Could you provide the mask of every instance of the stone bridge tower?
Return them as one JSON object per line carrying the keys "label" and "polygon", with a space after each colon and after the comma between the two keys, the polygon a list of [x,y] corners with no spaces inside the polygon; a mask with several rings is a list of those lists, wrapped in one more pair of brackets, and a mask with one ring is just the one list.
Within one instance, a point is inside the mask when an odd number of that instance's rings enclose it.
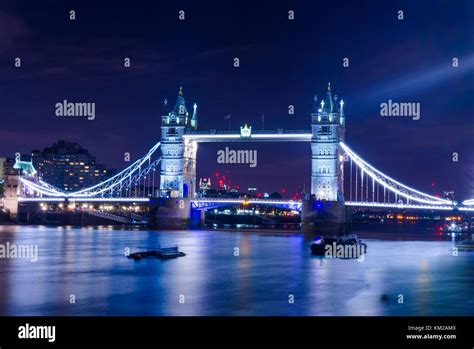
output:
{"label": "stone bridge tower", "polygon": [[338,103],[336,96],[332,96],[330,83],[328,87],[325,98],[318,102],[317,97],[314,98],[314,104],[311,119],[312,136],[311,143],[312,156],[311,187],[311,195],[307,195],[303,200],[302,215],[302,231],[326,235],[348,234],[351,230],[351,209],[344,206],[344,158],[339,143],[344,141],[345,127],[344,103],[341,99]]}
{"label": "stone bridge tower", "polygon": [[[182,88],[180,88],[174,108],[170,111],[165,110],[165,114],[161,118],[161,149],[162,155],[161,160],[160,183],[160,197],[171,198],[194,198],[196,182],[196,158],[197,146],[195,142],[185,142],[183,138],[184,133],[188,130],[197,128],[197,105],[194,103],[194,110],[192,116],[188,111],[183,94]],[[168,103],[165,100],[165,109]]]}
{"label": "stone bridge tower", "polygon": [[345,127],[345,120],[342,100],[337,104],[337,96],[333,97],[331,93],[331,88],[329,82],[326,97],[319,104],[315,96],[313,110],[311,117],[312,138],[311,142],[312,156],[311,193],[317,199],[331,201],[343,201],[343,160],[339,147],[339,142],[344,141]]}

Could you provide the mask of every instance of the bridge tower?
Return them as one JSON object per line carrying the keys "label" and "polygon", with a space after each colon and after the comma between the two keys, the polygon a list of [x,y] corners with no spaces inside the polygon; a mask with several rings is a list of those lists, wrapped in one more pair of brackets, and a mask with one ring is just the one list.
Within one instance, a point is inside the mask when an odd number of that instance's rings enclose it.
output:
{"label": "bridge tower", "polygon": [[[194,113],[190,115],[186,106],[182,88],[180,86],[177,99],[173,109],[161,117],[161,149],[162,155],[161,160],[160,183],[160,197],[171,198],[181,198],[194,197],[196,182],[196,158],[197,146],[195,142],[189,142],[185,144],[183,136],[187,129],[197,129],[197,107],[194,103]],[[165,107],[168,105],[165,100]]]}
{"label": "bridge tower", "polygon": [[312,140],[311,139],[312,158],[311,189],[311,193],[317,199],[331,201],[344,201],[343,190],[343,160],[341,152],[339,148],[339,142],[344,141],[345,129],[345,120],[343,108],[344,102],[341,100],[338,107],[337,96],[333,97],[331,93],[331,88],[329,82],[326,97],[319,104],[315,95],[313,110],[311,114]]}
{"label": "bridge tower", "polygon": [[331,87],[329,82],[326,97],[319,102],[315,95],[311,119],[312,136],[311,143],[312,156],[311,189],[311,195],[306,196],[303,200],[302,215],[302,230],[306,232],[316,232],[320,234],[340,234],[347,233],[351,230],[350,223],[351,214],[344,205],[344,175],[343,171],[344,159],[339,143],[344,140],[345,130],[344,101],[337,101],[337,96],[332,96]]}

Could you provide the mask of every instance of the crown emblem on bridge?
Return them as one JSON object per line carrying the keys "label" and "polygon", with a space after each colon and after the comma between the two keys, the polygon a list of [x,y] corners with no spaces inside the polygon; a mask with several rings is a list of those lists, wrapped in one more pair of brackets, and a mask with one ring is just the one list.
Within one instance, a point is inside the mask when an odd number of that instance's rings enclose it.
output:
{"label": "crown emblem on bridge", "polygon": [[243,128],[241,125],[240,129],[240,133],[241,137],[243,137],[247,138],[251,137],[251,132],[252,128],[251,126],[249,127],[246,123]]}

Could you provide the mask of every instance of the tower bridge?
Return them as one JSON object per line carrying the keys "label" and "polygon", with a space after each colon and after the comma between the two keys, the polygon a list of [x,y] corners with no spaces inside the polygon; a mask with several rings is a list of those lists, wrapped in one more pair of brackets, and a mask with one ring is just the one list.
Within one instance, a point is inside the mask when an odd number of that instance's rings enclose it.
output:
{"label": "tower bridge", "polygon": [[[58,202],[127,202],[148,203],[152,214],[152,222],[160,227],[185,228],[193,218],[200,218],[204,210],[214,207],[245,202],[291,208],[301,212],[303,231],[337,232],[350,230],[351,210],[354,207],[474,211],[474,199],[465,201],[461,204],[424,193],[403,184],[383,173],[367,162],[350,148],[345,142],[345,119],[344,102],[333,97],[329,84],[324,100],[318,100],[315,96],[310,117],[310,129],[304,130],[253,130],[251,126],[243,125],[237,130],[226,131],[213,129],[206,131],[197,129],[198,122],[197,105],[193,105],[192,113],[188,111],[183,92],[180,87],[175,105],[161,116],[161,139],[144,155],[118,174],[96,185],[73,192],[62,191],[43,181],[32,165],[22,162],[17,165],[22,169],[17,194],[19,203]],[[223,199],[199,198],[196,191],[197,148],[199,143],[218,142],[294,142],[309,142],[311,152],[311,188],[301,201],[242,199]]]}

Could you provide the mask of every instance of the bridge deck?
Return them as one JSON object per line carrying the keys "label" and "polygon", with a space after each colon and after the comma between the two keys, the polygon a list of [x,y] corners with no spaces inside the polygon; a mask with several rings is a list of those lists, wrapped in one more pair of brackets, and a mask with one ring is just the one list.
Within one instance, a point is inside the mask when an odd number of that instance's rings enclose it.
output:
{"label": "bridge deck", "polygon": [[[235,204],[258,204],[284,206],[301,210],[302,201],[296,200],[282,200],[260,199],[230,198],[201,198],[201,199],[191,199],[194,208],[203,208],[210,205]],[[454,205],[438,205],[416,204],[409,204],[366,202],[345,201],[345,205],[353,207],[382,209],[386,208],[403,209],[417,209],[432,210],[447,211],[457,209],[461,211],[474,211],[474,207],[466,205],[452,206]],[[75,197],[62,197],[50,198],[46,197],[24,198],[19,197],[18,202],[62,202],[67,200],[70,202],[120,202],[149,202],[149,198],[134,197],[126,198],[113,198],[109,197],[97,198]]]}
{"label": "bridge deck", "polygon": [[276,130],[258,130],[252,131],[251,135],[247,137],[241,135],[239,131],[224,131],[220,130],[198,131],[187,131],[183,136],[184,139],[189,139],[198,142],[220,142],[224,141],[231,142],[249,142],[256,141],[260,142],[265,141],[269,142],[280,141],[303,141],[310,142],[312,135],[311,130],[288,130],[278,129]]}

